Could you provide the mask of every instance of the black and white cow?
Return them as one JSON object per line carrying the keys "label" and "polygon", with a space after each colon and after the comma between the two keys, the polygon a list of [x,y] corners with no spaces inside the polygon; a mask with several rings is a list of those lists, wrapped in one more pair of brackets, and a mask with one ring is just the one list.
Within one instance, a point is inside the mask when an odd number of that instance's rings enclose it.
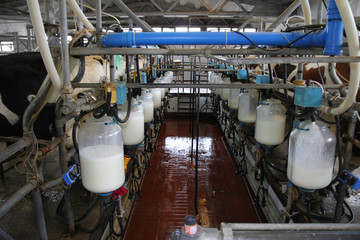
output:
{"label": "black and white cow", "polygon": [[[34,52],[29,53],[22,53],[0,56],[0,136],[22,136],[22,119],[24,112],[31,101],[37,93],[47,74],[40,53]],[[39,139],[46,139],[48,140],[55,135],[54,120],[55,122],[54,105],[48,105],[43,110],[34,125],[34,132]]]}
{"label": "black and white cow", "polygon": [[[47,72],[43,63],[40,53],[33,52],[31,53],[21,53],[3,56],[0,56],[0,136],[22,136],[22,117],[30,101],[35,97],[47,74]],[[85,66],[81,69],[77,64],[71,73],[71,79],[78,77],[82,83],[98,83],[104,81],[109,78],[109,65],[108,61],[100,56],[86,56],[84,64]],[[34,125],[34,131],[37,138],[42,139],[49,140],[56,135],[55,128],[55,108],[54,104],[48,104],[41,112]],[[85,89],[75,89],[73,93],[74,99],[78,93]],[[121,78],[118,69],[115,73],[115,79]],[[80,69],[84,70],[83,74],[79,74]],[[66,132],[72,132],[68,128]]]}

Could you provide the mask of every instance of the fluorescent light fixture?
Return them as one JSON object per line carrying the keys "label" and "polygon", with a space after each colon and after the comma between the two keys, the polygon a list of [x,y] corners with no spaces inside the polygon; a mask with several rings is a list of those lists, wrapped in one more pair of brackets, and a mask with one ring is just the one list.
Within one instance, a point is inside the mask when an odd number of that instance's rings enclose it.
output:
{"label": "fluorescent light fixture", "polygon": [[230,18],[234,16],[229,15],[210,15],[207,17],[212,18]]}
{"label": "fluorescent light fixture", "polygon": [[164,15],[165,18],[187,18],[190,16],[186,15]]}

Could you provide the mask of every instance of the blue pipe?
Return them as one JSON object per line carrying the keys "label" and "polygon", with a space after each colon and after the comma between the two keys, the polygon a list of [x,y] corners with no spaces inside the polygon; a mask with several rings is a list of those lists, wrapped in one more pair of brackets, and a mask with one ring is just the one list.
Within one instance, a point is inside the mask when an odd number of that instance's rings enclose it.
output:
{"label": "blue pipe", "polygon": [[334,0],[329,1],[327,17],[328,16],[326,31],[327,30],[326,38],[326,42],[324,52],[325,55],[341,55],[342,53],[342,42],[343,30],[344,28],[340,13],[339,12],[336,4]]}
{"label": "blue pipe", "polygon": [[343,25],[336,4],[334,0],[329,0],[328,26],[324,29],[307,35],[299,39],[304,33],[293,32],[289,33],[271,32],[241,33],[233,32],[142,32],[136,33],[131,31],[127,32],[109,34],[104,36],[101,40],[103,47],[130,47],[136,45],[253,45],[243,34],[247,36],[251,40],[258,45],[275,46],[286,46],[290,43],[296,40],[291,46],[294,47],[325,47],[324,54],[331,55],[341,55]]}
{"label": "blue pipe", "polygon": [[[103,47],[130,47],[134,45],[252,45],[252,43],[242,35],[240,33],[232,32],[141,32],[137,33],[129,31],[130,32],[117,33],[109,34],[104,36],[101,41]],[[268,32],[257,32],[255,33],[245,33],[246,36],[258,45],[266,45],[285,46],[305,34],[294,32],[290,33]],[[293,44],[294,47],[324,46],[326,37],[325,30],[313,34],[309,34]]]}

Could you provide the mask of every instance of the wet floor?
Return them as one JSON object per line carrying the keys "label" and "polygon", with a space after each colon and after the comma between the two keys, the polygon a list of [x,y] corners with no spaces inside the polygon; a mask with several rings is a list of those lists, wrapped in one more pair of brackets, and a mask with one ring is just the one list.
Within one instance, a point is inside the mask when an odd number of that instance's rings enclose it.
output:
{"label": "wet floor", "polygon": [[[151,167],[146,173],[142,188],[142,195],[136,203],[128,228],[125,239],[129,240],[138,239],[169,239],[172,232],[182,226],[186,215],[195,215],[195,186],[195,164],[191,159],[191,133],[189,129],[189,119],[183,118],[168,117],[162,126],[157,141],[157,150],[151,157]],[[246,187],[241,176],[235,174],[236,165],[221,137],[222,135],[220,128],[216,127],[214,122],[200,123],[199,152],[198,209],[203,227],[219,227],[221,222],[259,222],[255,209],[247,193]]]}

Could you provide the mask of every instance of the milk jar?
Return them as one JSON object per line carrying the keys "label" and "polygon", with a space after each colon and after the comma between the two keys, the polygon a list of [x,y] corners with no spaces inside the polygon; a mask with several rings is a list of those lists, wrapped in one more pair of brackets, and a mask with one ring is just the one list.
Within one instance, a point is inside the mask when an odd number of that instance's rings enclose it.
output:
{"label": "milk jar", "polygon": [[[228,101],[229,97],[230,89],[228,88],[221,88],[221,99],[225,101]],[[230,78],[224,78],[223,82],[221,83],[226,84],[231,84]]]}
{"label": "milk jar", "polygon": [[81,173],[83,186],[89,191],[97,193],[106,193],[111,192],[121,187],[125,181],[124,162],[124,156],[122,136],[121,128],[113,122],[112,118],[106,116],[99,119],[91,118],[87,120],[83,126],[79,129],[78,138],[78,144],[79,148]]}
{"label": "milk jar", "polygon": [[319,122],[304,121],[296,128],[294,128],[290,135],[289,145],[288,160],[287,175],[290,182],[299,187],[312,190],[324,188],[329,185],[332,180],[335,155],[336,139],[335,135],[329,130],[327,126]]}
{"label": "milk jar", "polygon": [[[214,74],[214,83],[217,84],[222,84],[223,82],[223,81],[220,74]],[[214,88],[214,94],[216,95],[220,95],[221,93],[221,88]]]}
{"label": "milk jar", "polygon": [[144,109],[144,121],[145,123],[150,122],[152,121],[154,114],[154,106],[153,97],[152,93],[148,90],[142,90],[141,96],[138,96],[138,100],[143,103],[142,104]]}
{"label": "milk jar", "polygon": [[[133,99],[133,103],[132,103],[130,116],[128,120],[124,123],[119,123],[120,127],[121,126],[124,145],[136,145],[142,143],[142,142],[144,138],[144,109],[140,103]],[[127,103],[125,103],[120,110],[119,109],[118,115],[120,119],[125,119],[127,112]]]}
{"label": "milk jar", "polygon": [[257,90],[255,89],[242,89],[240,92],[238,99],[238,119],[240,122],[249,123],[254,123],[256,120],[256,113],[258,102],[258,97],[259,95]]}
{"label": "milk jar", "polygon": [[[230,109],[234,109],[234,110],[238,109],[239,96],[240,92],[240,88],[231,88],[230,91],[228,105]],[[242,84],[239,82],[236,82],[232,84],[237,85]]]}
{"label": "milk jar", "polygon": [[[153,82],[156,84],[165,84],[165,80],[162,78],[163,79],[158,79]],[[165,88],[160,88],[161,92],[161,99],[162,101],[165,97]]]}
{"label": "milk jar", "polygon": [[160,108],[161,106],[161,89],[159,88],[152,88],[151,90],[152,96],[153,94],[154,108]]}
{"label": "milk jar", "polygon": [[285,133],[286,116],[285,114],[286,110],[279,100],[273,99],[267,99],[260,104],[257,108],[256,122],[255,129],[255,137],[256,141],[262,144],[267,145],[277,145],[282,143],[284,139]]}

